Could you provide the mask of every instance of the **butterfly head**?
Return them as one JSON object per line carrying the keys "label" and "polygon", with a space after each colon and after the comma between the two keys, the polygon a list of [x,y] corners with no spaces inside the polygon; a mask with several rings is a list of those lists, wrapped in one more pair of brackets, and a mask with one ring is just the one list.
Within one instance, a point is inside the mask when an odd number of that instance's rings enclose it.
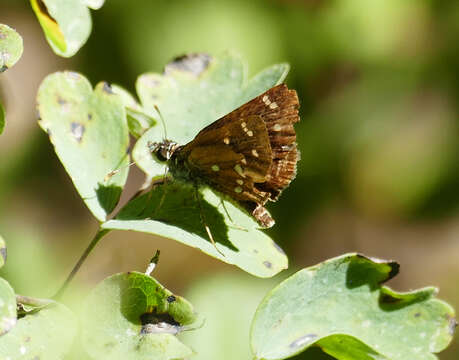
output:
{"label": "butterfly head", "polygon": [[147,145],[151,153],[155,155],[160,161],[169,161],[175,151],[178,147],[179,146],[177,143],[170,140],[164,140],[161,142],[153,142],[149,141]]}

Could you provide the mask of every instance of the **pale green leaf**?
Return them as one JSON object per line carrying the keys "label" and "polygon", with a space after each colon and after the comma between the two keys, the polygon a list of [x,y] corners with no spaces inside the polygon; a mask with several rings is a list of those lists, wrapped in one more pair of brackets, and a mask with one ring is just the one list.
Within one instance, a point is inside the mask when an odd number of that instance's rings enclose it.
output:
{"label": "pale green leaf", "polygon": [[178,359],[190,356],[192,352],[189,348],[179,341],[175,335],[194,323],[196,318],[192,305],[182,297],[173,294],[154,279],[144,274],[135,272],[115,274],[107,278],[95,287],[85,301],[83,308],[82,339],[85,349],[90,356],[95,359],[125,360]]}
{"label": "pale green leaf", "polygon": [[54,52],[58,55],[65,57],[71,57],[82,47],[87,40],[90,34],[92,26],[90,11],[82,0],[30,0],[32,8],[34,11],[45,34],[47,40]]}
{"label": "pale green leaf", "polygon": [[[16,322],[17,313],[16,308],[16,300],[15,296],[14,291],[8,282],[2,278],[0,278],[0,335],[2,335],[9,331],[15,326]],[[4,239],[0,235],[0,269],[4,265],[7,259],[7,249],[6,244]]]}
{"label": "pale green leaf", "polygon": [[0,338],[0,359],[23,360],[39,359],[54,360],[61,360],[65,354],[69,352],[76,333],[76,319],[71,311],[61,304],[56,303],[52,303],[39,311],[27,315],[19,319],[15,327],[9,332]]}
{"label": "pale green leaf", "polygon": [[91,8],[95,10],[100,9],[103,5],[105,1],[106,0],[82,0],[84,4],[90,8]]}
{"label": "pale green leaf", "polygon": [[[125,109],[121,98],[113,93],[109,85],[105,83],[98,84],[94,90],[86,78],[79,74],[71,72],[60,72],[47,76],[39,88],[37,99],[39,113],[41,117],[39,124],[48,134],[58,156],[71,178],[81,197],[98,220],[104,221],[117,204],[129,170],[125,167],[129,160],[127,153],[129,142],[129,137]],[[113,170],[120,170],[111,176]]]}
{"label": "pale green leaf", "polygon": [[[22,54],[23,50],[23,42],[22,38],[15,30],[4,24],[0,24],[0,73],[6,70],[14,65],[18,61]],[[0,133],[1,131],[1,115],[0,113]]]}
{"label": "pale green leaf", "polygon": [[13,329],[16,323],[17,314],[16,307],[16,300],[15,296],[14,291],[7,281],[0,277],[0,336],[8,332]]}
{"label": "pale green leaf", "polygon": [[454,311],[449,305],[435,298],[436,288],[426,288],[405,293],[399,293],[380,285],[397,274],[398,267],[396,263],[370,259],[356,254],[348,254],[324,262],[315,266],[301,270],[283,282],[268,294],[258,308],[252,324],[251,335],[252,350],[256,359],[285,359],[301,352],[312,345],[319,345],[323,350],[338,359],[355,360],[364,359],[417,360],[436,359],[435,353],[442,351],[451,341],[455,326]]}

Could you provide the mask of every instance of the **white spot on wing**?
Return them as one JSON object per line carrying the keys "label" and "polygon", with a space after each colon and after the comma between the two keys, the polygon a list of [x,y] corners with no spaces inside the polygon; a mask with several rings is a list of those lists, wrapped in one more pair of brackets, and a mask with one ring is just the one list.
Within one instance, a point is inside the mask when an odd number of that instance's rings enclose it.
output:
{"label": "white spot on wing", "polygon": [[241,193],[242,192],[242,188],[238,186],[234,188],[234,191],[237,193]]}
{"label": "white spot on wing", "polygon": [[274,102],[269,105],[270,109],[274,109],[278,108],[278,106],[276,102]]}
{"label": "white spot on wing", "polygon": [[259,157],[259,155],[256,149],[252,149],[252,151],[251,151],[253,156],[255,157]]}
{"label": "white spot on wing", "polygon": [[250,137],[254,136],[253,135],[253,133],[250,129],[248,132],[247,130],[247,135]]}
{"label": "white spot on wing", "polygon": [[215,164],[211,166],[212,171],[217,172],[220,170],[219,166]]}
{"label": "white spot on wing", "polygon": [[230,139],[227,137],[226,136],[223,140],[224,143],[228,145],[230,143]]}
{"label": "white spot on wing", "polygon": [[275,124],[273,128],[274,131],[281,131],[282,128],[280,124]]}
{"label": "white spot on wing", "polygon": [[271,102],[268,96],[266,94],[265,96],[263,96],[262,100],[268,107],[271,103]]}

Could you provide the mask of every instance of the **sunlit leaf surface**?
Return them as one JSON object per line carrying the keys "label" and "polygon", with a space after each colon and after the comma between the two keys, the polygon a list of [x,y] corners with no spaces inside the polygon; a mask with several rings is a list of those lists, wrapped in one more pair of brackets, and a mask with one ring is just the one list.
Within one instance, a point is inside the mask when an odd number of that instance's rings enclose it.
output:
{"label": "sunlit leaf surface", "polygon": [[252,348],[256,359],[284,359],[301,352],[312,345],[319,345],[323,350],[338,359],[383,359],[398,360],[411,359],[415,360],[436,359],[435,353],[442,351],[451,341],[455,326],[454,311],[449,305],[435,298],[436,288],[426,288],[404,293],[398,293],[380,284],[397,275],[398,267],[396,263],[377,260],[354,254],[350,254],[328,260],[315,266],[301,270],[283,282],[268,294],[258,308],[252,325],[251,336]]}

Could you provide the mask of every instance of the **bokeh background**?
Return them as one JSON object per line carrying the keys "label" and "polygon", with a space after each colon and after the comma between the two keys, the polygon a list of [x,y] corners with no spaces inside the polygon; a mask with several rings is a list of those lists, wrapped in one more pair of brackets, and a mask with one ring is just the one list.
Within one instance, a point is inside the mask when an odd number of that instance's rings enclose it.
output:
{"label": "bokeh background", "polygon": [[[9,261],[0,274],[10,281],[18,293],[46,297],[54,293],[94,234],[97,224],[77,194],[47,139],[36,123],[35,96],[41,80],[52,71],[70,69],[85,74],[93,84],[103,80],[122,85],[133,92],[136,77],[146,71],[161,71],[167,61],[182,53],[204,51],[216,54],[227,49],[237,50],[247,59],[251,75],[274,62],[289,62],[292,68],[286,82],[300,95],[302,122],[297,126],[298,140],[302,155],[297,178],[277,203],[269,207],[278,224],[269,232],[290,258],[290,270],[272,279],[264,280],[251,277],[241,271],[173,241],[139,233],[113,232],[99,244],[77,276],[74,286],[81,294],[112,273],[131,270],[143,271],[156,249],[161,249],[161,261],[154,275],[173,291],[190,296],[196,307],[208,317],[206,327],[187,337],[198,353],[195,359],[222,359],[249,358],[247,337],[250,320],[257,304],[266,292],[291,272],[346,252],[358,251],[370,256],[399,260],[402,273],[389,284],[399,291],[434,285],[440,288],[440,297],[459,309],[459,96],[459,2],[447,0],[152,0],[107,0],[102,9],[93,12],[93,31],[86,45],[72,59],[62,59],[53,54],[27,1],[0,0],[0,22],[14,27],[24,38],[24,55],[18,64],[0,76],[0,96],[7,110],[7,126],[0,140],[0,231],[8,243]],[[140,170],[132,169],[126,194],[132,194],[142,181]],[[458,359],[459,343],[454,344],[439,356],[443,360]],[[310,353],[306,358],[317,359],[321,356]]]}

